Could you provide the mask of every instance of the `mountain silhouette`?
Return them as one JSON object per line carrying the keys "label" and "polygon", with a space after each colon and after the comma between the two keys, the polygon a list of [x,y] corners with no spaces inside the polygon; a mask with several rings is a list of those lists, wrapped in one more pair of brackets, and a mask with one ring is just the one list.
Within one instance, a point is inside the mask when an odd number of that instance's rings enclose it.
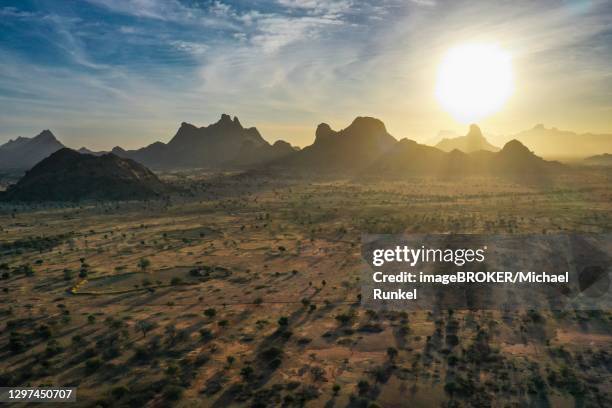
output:
{"label": "mountain silhouette", "polygon": [[603,153],[605,154],[595,155],[584,159],[584,163],[588,165],[607,166],[612,166],[612,154],[608,153]]}
{"label": "mountain silhouette", "polygon": [[92,155],[99,156],[109,153],[108,151],[93,151],[85,147],[81,147],[76,151],[82,154],[88,154]]}
{"label": "mountain silhouette", "polygon": [[397,143],[396,139],[388,133],[382,121],[369,117],[357,117],[346,129],[335,131],[326,123],[319,124],[315,133],[315,140],[313,144],[275,163],[287,167],[315,172],[322,172],[349,171],[367,166]]}
{"label": "mountain silhouette", "polygon": [[413,175],[428,176],[458,177],[474,175],[516,176],[542,178],[540,177],[565,168],[560,163],[547,161],[537,156],[519,141],[515,140],[510,141],[498,152],[480,150],[470,153],[465,153],[457,149],[445,152],[435,147],[423,145],[408,139],[402,139],[390,152],[380,157],[372,166],[367,169],[368,174],[380,176],[409,176]]}
{"label": "mountain silhouette", "polygon": [[574,132],[561,130],[554,128],[546,128],[543,124],[539,124],[530,129],[514,135],[512,138],[520,141],[531,148],[535,153],[541,156],[558,159],[567,158],[584,158],[602,153],[603,152],[612,152],[612,134],[599,134],[587,133],[579,134]]}
{"label": "mountain silhouette", "polygon": [[66,148],[62,148],[41,161],[31,169],[14,185],[10,186],[0,197],[3,201],[76,201],[93,199],[102,200],[123,200],[142,199],[160,196],[170,190],[147,168],[131,160],[121,158],[113,154],[106,154],[99,156],[85,154]]}
{"label": "mountain silhouette", "polygon": [[44,130],[34,138],[19,137],[0,146],[0,169],[24,170],[28,169],[46,157],[58,150],[64,148],[63,144],[59,142],[50,130]]}
{"label": "mountain silhouette", "polygon": [[111,152],[121,157],[130,158],[152,168],[224,168],[250,166],[279,158],[285,155],[293,153],[295,149],[285,142],[277,143],[270,145],[260,134],[256,127],[244,128],[236,116],[232,119],[228,114],[222,114],[219,121],[205,127],[197,127],[191,124],[183,122],[174,137],[167,143],[157,142],[141,149],[128,151],[116,146]]}
{"label": "mountain silhouette", "polygon": [[452,138],[445,138],[435,145],[436,148],[448,152],[456,149],[466,153],[469,153],[481,150],[490,151],[499,151],[499,148],[489,143],[482,133],[480,129],[477,125],[473,124],[470,127],[469,132],[464,136]]}

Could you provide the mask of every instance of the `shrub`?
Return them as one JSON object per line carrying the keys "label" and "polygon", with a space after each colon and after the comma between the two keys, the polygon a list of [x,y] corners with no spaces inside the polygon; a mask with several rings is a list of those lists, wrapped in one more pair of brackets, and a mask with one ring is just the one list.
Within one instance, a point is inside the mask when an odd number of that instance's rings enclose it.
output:
{"label": "shrub", "polygon": [[111,395],[112,395],[114,399],[120,399],[129,392],[129,389],[125,386],[116,386],[118,387],[114,387],[111,391]]}
{"label": "shrub", "polygon": [[87,374],[92,374],[102,366],[102,361],[98,358],[91,358],[91,359],[87,361],[85,365],[85,369]]}
{"label": "shrub", "polygon": [[241,369],[240,374],[243,378],[245,381],[250,379],[252,376],[254,372],[253,368],[250,366],[246,366]]}
{"label": "shrub", "polygon": [[176,401],[180,400],[185,389],[181,387],[176,385],[169,385],[164,388],[163,395],[165,399],[172,401]]}

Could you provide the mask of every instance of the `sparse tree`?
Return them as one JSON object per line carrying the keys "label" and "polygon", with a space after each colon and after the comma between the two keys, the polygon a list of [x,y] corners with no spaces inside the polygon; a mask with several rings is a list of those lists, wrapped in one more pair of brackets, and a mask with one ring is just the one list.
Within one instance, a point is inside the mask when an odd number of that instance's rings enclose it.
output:
{"label": "sparse tree", "polygon": [[143,337],[146,337],[146,334],[158,326],[153,322],[145,320],[141,320],[136,323],[136,329],[141,332],[143,333]]}
{"label": "sparse tree", "polygon": [[146,258],[141,258],[138,262],[138,266],[141,270],[144,273],[151,264],[150,260]]}

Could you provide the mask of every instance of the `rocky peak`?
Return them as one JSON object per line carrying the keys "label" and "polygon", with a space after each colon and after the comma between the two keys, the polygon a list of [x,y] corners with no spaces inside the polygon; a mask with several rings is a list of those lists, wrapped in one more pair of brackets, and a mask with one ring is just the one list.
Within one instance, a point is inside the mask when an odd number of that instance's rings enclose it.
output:
{"label": "rocky peak", "polygon": [[49,141],[57,141],[57,140],[54,135],[50,130],[46,129],[47,130],[44,130],[34,138],[38,140]]}
{"label": "rocky peak", "polygon": [[327,123],[322,123],[317,126],[317,128],[315,134],[315,143],[320,142],[326,140],[335,133]]}
{"label": "rocky peak", "polygon": [[384,123],[380,120],[375,118],[369,117],[357,117],[345,130],[350,132],[367,133],[372,133],[376,134],[387,133]]}
{"label": "rocky peak", "polygon": [[475,124],[471,124],[469,130],[468,134],[466,136],[469,138],[480,139],[484,139],[484,137],[482,133],[480,127]]}

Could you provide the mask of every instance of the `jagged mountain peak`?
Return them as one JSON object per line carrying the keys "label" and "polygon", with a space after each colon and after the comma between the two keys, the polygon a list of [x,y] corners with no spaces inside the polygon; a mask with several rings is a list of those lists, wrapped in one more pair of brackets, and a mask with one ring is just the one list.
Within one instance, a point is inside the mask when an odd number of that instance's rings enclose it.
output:
{"label": "jagged mountain peak", "polygon": [[469,130],[468,134],[466,136],[469,138],[475,138],[484,139],[484,137],[481,130],[479,126],[475,124],[471,124]]}
{"label": "jagged mountain peak", "polygon": [[24,137],[19,137],[0,146],[0,168],[5,169],[28,169],[52,153],[64,147],[62,143],[58,141],[51,131],[46,129],[34,137],[30,138]]}
{"label": "jagged mountain peak", "polygon": [[36,136],[35,135],[34,139],[45,140],[51,140],[55,141],[57,140],[55,136],[49,129],[46,129],[44,130]]}
{"label": "jagged mountain peak", "polygon": [[464,136],[445,138],[435,145],[435,147],[446,152],[450,152],[455,149],[457,149],[465,153],[475,152],[480,150],[493,151],[498,151],[499,148],[489,143],[483,134],[479,126],[475,124],[471,124],[468,133]]}
{"label": "jagged mountain peak", "polygon": [[243,128],[237,116],[232,117],[228,114],[223,113],[218,121],[209,126],[218,126],[226,128],[240,129],[244,129]]}

